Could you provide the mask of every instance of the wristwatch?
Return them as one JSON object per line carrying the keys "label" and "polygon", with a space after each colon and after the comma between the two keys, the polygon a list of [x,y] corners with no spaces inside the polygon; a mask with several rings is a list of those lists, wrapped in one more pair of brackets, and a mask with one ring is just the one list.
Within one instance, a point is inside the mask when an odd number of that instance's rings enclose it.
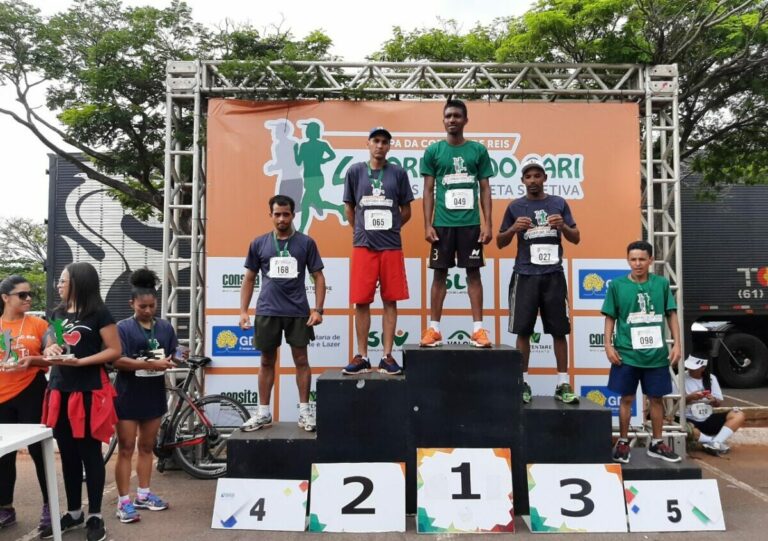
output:
{"label": "wristwatch", "polygon": [[324,309],[320,308],[314,308],[314,311],[318,313],[318,314],[322,316],[324,313]]}

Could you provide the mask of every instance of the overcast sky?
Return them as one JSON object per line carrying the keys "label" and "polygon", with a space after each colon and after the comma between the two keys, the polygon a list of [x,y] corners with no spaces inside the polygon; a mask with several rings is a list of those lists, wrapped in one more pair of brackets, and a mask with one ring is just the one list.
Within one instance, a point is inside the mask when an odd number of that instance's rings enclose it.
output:
{"label": "overcast sky", "polygon": [[[211,25],[219,24],[225,19],[250,23],[259,29],[282,23],[282,29],[290,29],[295,37],[303,37],[312,30],[320,28],[332,38],[334,45],[332,52],[348,61],[364,60],[365,56],[377,50],[384,41],[390,37],[392,27],[398,25],[407,30],[438,25],[438,18],[458,20],[465,31],[478,22],[485,24],[500,16],[522,14],[533,1],[527,0],[391,0],[385,2],[360,2],[336,0],[288,0],[269,2],[265,0],[186,0],[193,10],[195,20]],[[0,151],[3,165],[2,192],[0,199],[0,217],[22,216],[41,222],[46,218],[48,205],[48,179],[46,174],[48,149],[29,132],[3,114],[0,118]],[[64,10],[73,3],[69,0],[27,0],[48,15]],[[171,0],[124,0],[123,5],[142,5],[167,6]],[[13,103],[14,95],[7,87],[0,87],[0,100],[5,108]],[[41,94],[37,100],[41,106],[44,102]]]}

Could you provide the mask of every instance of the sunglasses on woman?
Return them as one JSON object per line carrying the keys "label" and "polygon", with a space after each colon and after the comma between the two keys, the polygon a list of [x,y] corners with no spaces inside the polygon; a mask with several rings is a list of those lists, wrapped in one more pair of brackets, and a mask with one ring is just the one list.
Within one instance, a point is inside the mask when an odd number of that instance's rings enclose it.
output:
{"label": "sunglasses on woman", "polygon": [[34,296],[32,292],[22,291],[23,292],[19,292],[9,293],[9,295],[16,295],[18,296],[20,300],[24,301],[30,299]]}

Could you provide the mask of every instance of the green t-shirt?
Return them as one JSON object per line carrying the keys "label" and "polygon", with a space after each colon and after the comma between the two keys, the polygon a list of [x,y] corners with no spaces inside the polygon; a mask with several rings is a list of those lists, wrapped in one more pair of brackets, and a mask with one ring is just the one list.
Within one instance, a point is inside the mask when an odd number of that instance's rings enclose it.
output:
{"label": "green t-shirt", "polygon": [[462,145],[456,146],[449,145],[446,141],[440,141],[430,145],[425,152],[421,165],[420,175],[435,177],[435,207],[433,225],[452,227],[480,225],[479,190],[479,179],[489,179],[493,174],[491,161],[487,150],[484,145],[473,141],[465,141]]}
{"label": "green t-shirt", "polygon": [[668,349],[666,343],[666,327],[665,318],[668,313],[677,309],[675,299],[666,278],[651,273],[645,283],[636,283],[627,277],[623,277],[611,280],[601,312],[616,320],[614,346],[622,359],[622,363],[641,368],[654,368],[668,366]]}

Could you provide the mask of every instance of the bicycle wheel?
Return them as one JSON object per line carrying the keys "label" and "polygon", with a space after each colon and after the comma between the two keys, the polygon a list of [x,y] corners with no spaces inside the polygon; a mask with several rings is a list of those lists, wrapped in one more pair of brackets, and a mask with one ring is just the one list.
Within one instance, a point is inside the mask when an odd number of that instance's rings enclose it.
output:
{"label": "bicycle wheel", "polygon": [[181,411],[173,425],[171,441],[174,446],[174,460],[190,475],[202,479],[211,479],[220,477],[226,474],[227,466],[227,438],[250,417],[248,410],[239,402],[223,395],[211,395],[195,401],[193,407],[187,406]]}
{"label": "bicycle wheel", "polygon": [[112,436],[108,444],[102,444],[102,451],[104,463],[107,464],[114,452],[116,448],[118,440],[117,434],[115,432]]}

